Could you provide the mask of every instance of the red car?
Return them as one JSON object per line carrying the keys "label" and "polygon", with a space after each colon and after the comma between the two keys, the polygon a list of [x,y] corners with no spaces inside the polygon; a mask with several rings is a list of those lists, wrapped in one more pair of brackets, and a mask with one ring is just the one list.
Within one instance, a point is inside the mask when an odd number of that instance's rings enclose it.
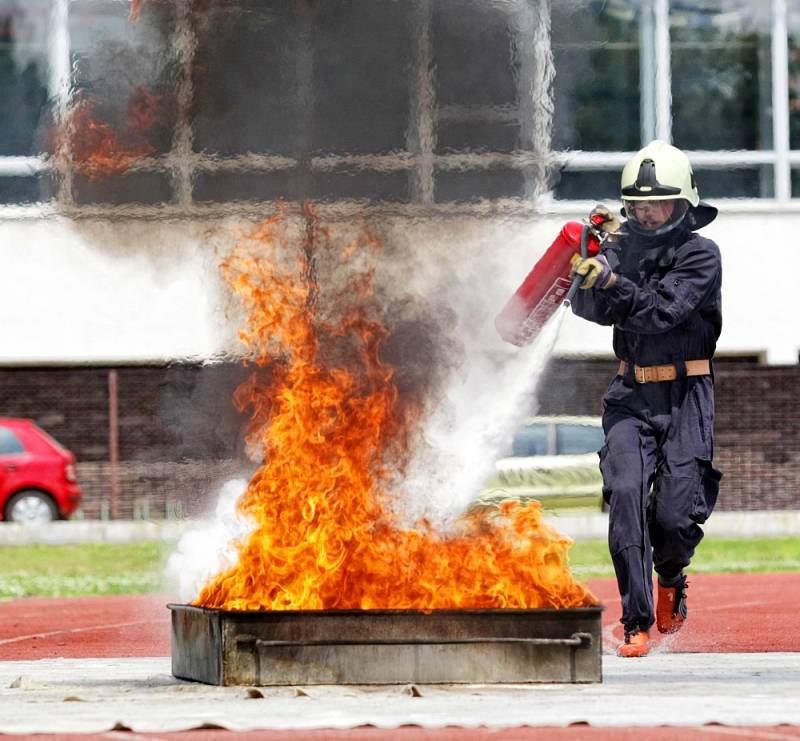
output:
{"label": "red car", "polygon": [[6,521],[29,523],[40,523],[68,517],[79,505],[82,493],[76,482],[75,456],[30,420],[0,417],[0,518]]}

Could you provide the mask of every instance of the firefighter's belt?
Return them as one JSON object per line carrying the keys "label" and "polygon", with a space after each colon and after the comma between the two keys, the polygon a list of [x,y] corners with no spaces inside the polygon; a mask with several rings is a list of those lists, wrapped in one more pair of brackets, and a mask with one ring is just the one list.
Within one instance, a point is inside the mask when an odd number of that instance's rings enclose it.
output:
{"label": "firefighter's belt", "polygon": [[[633,368],[635,381],[642,384],[656,382],[672,381],[678,379],[678,370],[674,364],[665,364],[645,367],[634,365]],[[686,376],[701,376],[710,374],[710,361],[706,359],[685,361]],[[621,360],[618,371],[619,375],[625,375],[628,363]]]}

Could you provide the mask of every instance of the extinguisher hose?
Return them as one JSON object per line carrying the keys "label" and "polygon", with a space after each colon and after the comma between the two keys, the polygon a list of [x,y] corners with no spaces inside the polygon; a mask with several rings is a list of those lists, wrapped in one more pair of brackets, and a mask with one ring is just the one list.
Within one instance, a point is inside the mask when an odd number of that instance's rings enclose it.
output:
{"label": "extinguisher hose", "polygon": [[[580,286],[583,281],[585,276],[575,274],[573,278],[571,285],[565,297],[564,302],[566,306],[570,305]],[[590,229],[589,225],[584,225],[581,232],[580,243],[580,254],[582,259],[588,258],[588,237]]]}

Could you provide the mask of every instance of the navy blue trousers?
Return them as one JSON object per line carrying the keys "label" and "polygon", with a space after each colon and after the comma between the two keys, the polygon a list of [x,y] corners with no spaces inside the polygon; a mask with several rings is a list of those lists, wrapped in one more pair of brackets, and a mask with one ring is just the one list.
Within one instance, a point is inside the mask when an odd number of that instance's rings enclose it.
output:
{"label": "navy blue trousers", "polygon": [[622,602],[622,622],[628,632],[649,629],[654,622],[652,569],[665,581],[675,579],[688,564],[704,534],[699,526],[710,514],[716,501],[721,475],[712,465],[714,408],[712,376],[683,377],[674,381],[638,384],[617,375],[605,394],[603,421],[605,444],[600,454],[604,498],[609,505],[609,545]]}

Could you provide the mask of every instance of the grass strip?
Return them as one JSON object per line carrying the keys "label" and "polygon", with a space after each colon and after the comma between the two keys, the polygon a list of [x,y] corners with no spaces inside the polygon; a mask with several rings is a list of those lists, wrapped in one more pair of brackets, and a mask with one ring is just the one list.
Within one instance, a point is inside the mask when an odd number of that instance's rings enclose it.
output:
{"label": "grass strip", "polygon": [[[165,589],[164,566],[175,544],[150,542],[130,544],[105,543],[61,546],[33,545],[0,547],[0,598],[35,596],[59,597],[147,593]],[[800,571],[800,539],[792,537],[735,540],[708,538],[699,545],[690,573],[746,573]],[[611,577],[614,573],[606,542],[602,540],[577,541],[570,551],[570,562],[575,576],[581,580],[597,577]]]}
{"label": "grass strip", "polygon": [[[796,571],[800,570],[800,539],[793,537],[732,539],[705,538],[699,545],[689,570],[692,573],[756,573]],[[577,541],[570,551],[570,563],[574,574],[581,579],[615,576],[606,540]]]}
{"label": "grass strip", "polygon": [[164,566],[175,544],[156,542],[128,544],[98,543],[75,545],[29,545],[0,547],[0,599],[30,596],[60,597],[148,593],[164,589]]}

